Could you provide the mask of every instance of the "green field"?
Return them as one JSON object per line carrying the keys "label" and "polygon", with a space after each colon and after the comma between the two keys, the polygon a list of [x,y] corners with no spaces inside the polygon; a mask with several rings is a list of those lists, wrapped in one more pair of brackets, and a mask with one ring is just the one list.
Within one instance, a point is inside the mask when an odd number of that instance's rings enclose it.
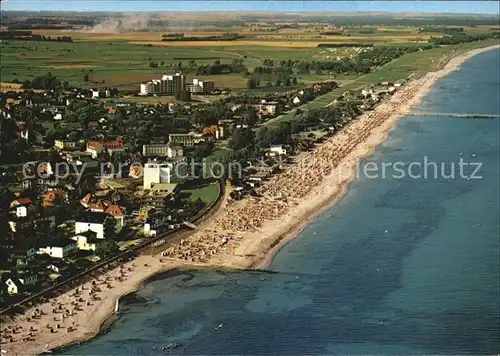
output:
{"label": "green field", "polygon": [[214,202],[217,198],[219,194],[219,185],[216,181],[211,183],[186,188],[181,191],[181,194],[189,195],[189,200],[193,202],[199,198],[208,206]]}
{"label": "green field", "polygon": [[[405,79],[411,76],[419,77],[430,71],[435,71],[448,60],[452,57],[470,50],[491,45],[499,44],[499,39],[491,39],[483,41],[471,42],[463,44],[437,48],[419,52],[411,53],[394,60],[371,73],[346,81],[338,88],[329,93],[321,96],[312,101],[300,106],[300,110],[306,110],[317,109],[328,105],[341,95],[344,91],[357,89],[384,81],[396,81]],[[274,119],[269,121],[266,125],[277,126],[282,122],[290,121],[294,118],[295,108],[289,112]]]}
{"label": "green field", "polygon": [[[300,59],[311,60],[321,49],[312,48],[292,49],[288,48],[257,46],[199,47],[174,47],[131,44],[125,41],[101,41],[68,43],[23,41],[3,41],[1,45],[0,57],[2,81],[7,82],[17,79],[22,82],[50,72],[59,79],[66,81],[75,86],[98,87],[110,86],[128,90],[139,90],[139,83],[156,78],[160,78],[162,74],[176,72],[180,61],[185,68],[192,59],[199,65],[209,65],[218,60],[222,63],[231,63],[234,58],[243,59],[246,67],[251,71],[266,58],[277,60],[286,59]],[[247,79],[238,74],[200,76],[190,73],[187,80],[196,77],[215,81],[217,87],[238,89],[245,88]],[[321,77],[312,75],[301,78],[304,83],[314,81]],[[159,64],[163,61],[164,65],[157,68],[149,68],[150,60]],[[84,82],[84,74],[89,74],[89,82]],[[98,84],[91,82],[103,82]]]}

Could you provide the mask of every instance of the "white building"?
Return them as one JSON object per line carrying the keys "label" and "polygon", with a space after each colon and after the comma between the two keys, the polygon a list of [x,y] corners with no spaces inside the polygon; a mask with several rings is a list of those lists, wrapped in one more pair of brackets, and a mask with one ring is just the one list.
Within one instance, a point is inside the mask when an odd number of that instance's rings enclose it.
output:
{"label": "white building", "polygon": [[92,98],[97,98],[95,99],[102,98],[108,98],[112,95],[111,94],[110,90],[106,89],[104,90],[94,89],[90,89],[92,96]]}
{"label": "white building", "polygon": [[95,236],[97,236],[95,233],[87,231],[86,233],[74,235],[74,236],[70,238],[75,241],[79,250],[91,251],[95,251],[100,240]]}
{"label": "white building", "polygon": [[51,242],[45,247],[40,247],[37,252],[39,254],[47,254],[53,258],[65,258],[67,257],[77,250],[76,242],[70,239],[62,239],[57,241]]}
{"label": "white building", "polygon": [[154,184],[163,183],[181,183],[187,176],[188,166],[186,160],[181,158],[174,161],[159,163],[154,162],[146,163],[143,173],[143,189],[147,190],[151,189]]}
{"label": "white building", "polygon": [[171,183],[173,180],[173,173],[172,166],[166,163],[147,163],[144,168],[143,179],[143,189],[151,189],[151,186],[158,183]]}
{"label": "white building", "polygon": [[185,90],[186,86],[186,76],[180,73],[177,73],[173,75],[163,75],[161,80],[162,82],[162,92],[165,93],[174,93]]}
{"label": "white building", "polygon": [[17,278],[9,278],[5,283],[7,287],[7,293],[10,295],[14,295],[19,293],[23,287],[23,283]]}
{"label": "white building", "polygon": [[16,207],[16,216],[19,217],[26,217],[28,214],[28,210],[26,206],[20,206]]}
{"label": "white building", "polygon": [[153,93],[153,82],[149,81],[151,82],[143,83],[141,83],[140,86],[140,95],[149,95]]}
{"label": "white building", "polygon": [[170,143],[165,144],[155,144],[143,145],[143,151],[142,149],[143,156],[147,157],[156,156],[164,157],[175,158],[183,157],[183,151],[182,146]]}
{"label": "white building", "polygon": [[101,239],[105,239],[105,224],[107,217],[112,218],[108,214],[96,212],[87,212],[80,217],[80,218],[75,221],[75,234],[79,234],[88,231],[92,231],[96,233],[96,238]]}
{"label": "white building", "polygon": [[281,156],[282,155],[286,155],[287,153],[287,152],[286,148],[282,145],[271,145],[270,148],[270,154],[273,155]]}
{"label": "white building", "polygon": [[204,94],[208,94],[212,92],[215,88],[215,85],[213,81],[206,81],[197,79],[193,79],[193,83],[189,86],[189,91],[192,93]]}

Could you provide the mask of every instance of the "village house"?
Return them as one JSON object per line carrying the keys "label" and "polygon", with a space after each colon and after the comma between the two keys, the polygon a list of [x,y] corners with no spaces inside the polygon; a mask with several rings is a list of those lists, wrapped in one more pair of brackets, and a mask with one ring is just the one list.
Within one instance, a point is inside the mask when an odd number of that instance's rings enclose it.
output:
{"label": "village house", "polygon": [[95,232],[98,239],[102,239],[106,238],[106,232],[105,225],[107,220],[112,218],[108,214],[97,212],[84,212],[80,217],[76,219],[75,224],[75,234],[79,234],[87,231],[91,231]]}
{"label": "village house", "polygon": [[142,151],[143,157],[165,157],[172,158],[183,157],[183,149],[181,145],[169,142],[165,144],[151,144],[143,145]]}
{"label": "village house", "polygon": [[76,142],[68,140],[54,140],[54,146],[56,149],[63,150],[71,150],[76,148]]}
{"label": "village house", "polygon": [[99,154],[103,152],[104,147],[103,146],[100,142],[93,141],[89,141],[87,144],[87,152],[89,152],[90,153],[92,158],[97,158]]}
{"label": "village house", "polygon": [[63,261],[61,260],[55,260],[53,261],[52,261],[46,266],[48,270],[52,271],[55,273],[60,274],[68,270],[69,265]]}
{"label": "village house", "polygon": [[7,262],[16,266],[24,266],[30,264],[34,260],[36,253],[36,248],[30,244],[25,242],[16,242],[12,244],[6,243],[0,247],[1,249],[6,252],[7,258]]}
{"label": "village house", "polygon": [[99,89],[90,89],[91,94],[92,98],[97,99],[103,98],[107,98],[111,97],[111,91],[108,89],[103,89],[105,90]]}
{"label": "village house", "polygon": [[6,280],[5,283],[7,287],[7,293],[10,295],[16,295],[23,292],[24,286],[20,279],[16,277],[11,277]]}
{"label": "village house", "polygon": [[179,186],[174,183],[170,184],[166,183],[157,183],[152,186],[150,190],[144,190],[136,192],[134,196],[138,204],[143,207],[148,207],[160,209],[165,209],[169,201],[173,198],[174,194],[178,191]]}
{"label": "village house", "polygon": [[28,216],[26,217],[17,217],[13,218],[8,221],[9,226],[12,232],[16,232],[23,229],[31,227],[36,230],[40,226],[46,226],[49,228],[55,227],[55,216],[51,215],[45,215],[43,216],[39,216],[33,219]]}
{"label": "village house", "polygon": [[189,132],[191,133],[179,134],[169,134],[169,142],[173,144],[179,144],[185,147],[191,147],[201,142],[205,141],[203,134],[193,133],[195,132]]}
{"label": "village house", "polygon": [[49,189],[44,193],[43,197],[42,204],[44,208],[49,208],[53,207],[57,204],[63,204],[68,203],[68,195],[65,191],[58,189]]}
{"label": "village house", "polygon": [[117,222],[119,227],[122,228],[125,224],[125,213],[123,209],[119,206],[115,204],[111,204],[113,205],[108,206],[104,212],[109,215],[113,217],[114,217]]}
{"label": "village house", "polygon": [[287,151],[285,147],[282,145],[271,145],[269,151],[269,155],[272,156],[285,156],[287,155]]}
{"label": "village house", "polygon": [[139,165],[131,165],[129,173],[129,177],[134,179],[138,179],[142,177],[143,175],[143,167]]}
{"label": "village house", "polygon": [[75,235],[70,238],[75,241],[79,250],[88,251],[96,251],[96,249],[100,243],[102,243],[103,239],[98,239],[96,233],[92,231],[86,231],[86,232]]}
{"label": "village house", "polygon": [[268,102],[264,99],[262,99],[260,104],[255,105],[256,110],[266,112],[271,116],[275,116],[279,114],[279,103],[275,101],[269,102]]}
{"label": "village house", "polygon": [[148,218],[144,224],[143,231],[146,236],[155,236],[159,233],[169,228],[175,227],[170,223],[172,218],[169,214],[168,216],[162,215],[164,216],[154,217]]}
{"label": "village house", "polygon": [[109,140],[101,142],[93,141],[89,141],[87,144],[87,152],[91,153],[92,158],[97,158],[99,154],[103,153],[106,150],[114,150],[115,153],[119,151],[119,152],[123,152],[124,146],[123,138],[119,137],[114,140]]}
{"label": "village house", "polygon": [[76,252],[77,248],[76,242],[70,239],[63,238],[65,239],[60,239],[44,244],[43,247],[40,247],[37,252],[39,254],[47,254],[53,258],[65,258],[71,255]]}
{"label": "village house", "polygon": [[20,198],[15,200],[10,203],[10,207],[11,209],[15,209],[15,215],[18,217],[27,217],[28,215],[28,211],[32,206],[32,200],[29,198]]}

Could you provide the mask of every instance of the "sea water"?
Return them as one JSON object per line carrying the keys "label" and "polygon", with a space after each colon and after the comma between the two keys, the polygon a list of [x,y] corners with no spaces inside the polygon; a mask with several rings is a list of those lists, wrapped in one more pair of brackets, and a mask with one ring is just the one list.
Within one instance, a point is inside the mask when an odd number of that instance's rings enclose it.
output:
{"label": "sea water", "polygon": [[[160,348],[170,342],[182,341],[183,346],[168,353],[216,355],[237,354],[357,354],[491,354],[500,352],[499,300],[500,281],[499,170],[499,119],[472,119],[431,116],[410,116],[401,119],[384,144],[364,163],[401,162],[405,163],[429,161],[450,163],[467,162],[480,163],[479,179],[430,177],[426,179],[360,176],[351,184],[347,194],[290,242],[278,253],[269,269],[273,273],[201,270],[197,271],[178,271],[147,285],[122,307],[118,318],[106,333],[79,347],[65,350],[65,354],[105,355],[166,354]],[[500,51],[496,50],[473,57],[457,71],[440,80],[416,110],[430,112],[500,114]],[[463,172],[470,175],[473,169],[469,166]]]}

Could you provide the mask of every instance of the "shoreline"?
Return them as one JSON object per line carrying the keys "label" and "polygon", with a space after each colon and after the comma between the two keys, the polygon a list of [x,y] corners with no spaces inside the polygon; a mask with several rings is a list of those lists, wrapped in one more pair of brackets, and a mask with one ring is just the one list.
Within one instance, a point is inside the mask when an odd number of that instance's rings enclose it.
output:
{"label": "shoreline", "polygon": [[[34,312],[32,308],[22,316],[17,316],[10,324],[14,327],[21,327],[23,333],[28,333],[28,327],[33,327],[40,333],[34,340],[27,343],[20,340],[6,345],[2,341],[2,348],[10,354],[38,354],[48,350],[59,350],[69,348],[94,338],[109,327],[116,301],[137,291],[160,274],[180,268],[223,268],[240,269],[268,267],[279,250],[319,216],[345,196],[356,175],[357,162],[373,154],[380,145],[384,143],[399,119],[403,117],[428,94],[438,80],[457,69],[470,58],[477,54],[500,48],[500,44],[469,51],[450,59],[442,69],[428,73],[421,78],[409,82],[373,111],[364,114],[327,141],[308,153],[306,159],[297,162],[290,179],[300,176],[307,178],[312,174],[307,170],[315,163],[323,163],[332,158],[340,158],[337,162],[330,161],[318,181],[309,182],[302,195],[298,193],[283,200],[271,188],[265,191],[267,202],[264,208],[274,213],[273,218],[262,221],[235,220],[228,220],[233,213],[260,208],[261,202],[247,199],[221,209],[225,216],[220,217],[220,211],[207,221],[206,225],[186,239],[187,246],[182,242],[174,248],[166,249],[172,251],[200,246],[210,236],[215,242],[215,234],[225,232],[231,237],[228,247],[222,249],[212,256],[206,257],[206,262],[191,261],[157,256],[141,256],[99,277],[99,287],[103,289],[109,284],[112,288],[94,294],[103,299],[96,301],[92,300],[94,286],[89,282],[85,284],[87,289],[78,292],[83,296],[88,295],[89,305],[68,316],[59,311],[53,313],[57,304],[70,308],[76,300],[74,289],[38,307],[48,314],[29,321],[25,319]],[[270,180],[270,186],[284,186],[282,180],[287,178],[288,170]],[[45,324],[55,325],[52,317],[57,318],[60,312],[62,329],[57,329],[55,333],[49,331]],[[318,155],[326,155],[324,160],[316,161]],[[76,327],[74,331],[67,330]]]}

